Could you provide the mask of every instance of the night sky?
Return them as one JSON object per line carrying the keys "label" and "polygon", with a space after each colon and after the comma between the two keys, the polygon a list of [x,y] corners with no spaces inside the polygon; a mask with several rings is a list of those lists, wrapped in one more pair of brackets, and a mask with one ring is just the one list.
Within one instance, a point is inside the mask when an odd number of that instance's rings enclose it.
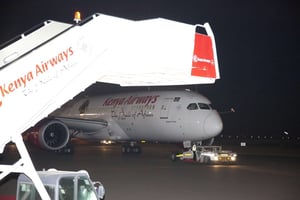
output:
{"label": "night sky", "polygon": [[[254,0],[250,1],[230,0],[210,0],[206,1],[196,0],[172,0],[164,1],[153,0],[149,1],[143,0],[128,1],[104,0],[54,0],[48,1],[34,0],[22,1],[10,0],[2,3],[0,9],[0,21],[1,25],[0,38],[0,44],[48,19],[71,23],[73,23],[73,13],[77,10],[81,11],[83,18],[96,13],[101,13],[136,20],[161,17],[186,23],[193,24],[209,22],[215,34],[221,77],[214,85],[201,85],[192,87],[209,98],[219,111],[225,111],[233,107],[236,112],[222,115],[224,123],[224,129],[223,134],[242,135],[281,135],[286,130],[292,138],[300,135],[300,119],[298,115],[300,102],[300,54],[300,8],[296,0]],[[107,84],[99,84],[96,89],[106,91],[112,86]],[[127,89],[113,86],[113,91],[122,91]]]}

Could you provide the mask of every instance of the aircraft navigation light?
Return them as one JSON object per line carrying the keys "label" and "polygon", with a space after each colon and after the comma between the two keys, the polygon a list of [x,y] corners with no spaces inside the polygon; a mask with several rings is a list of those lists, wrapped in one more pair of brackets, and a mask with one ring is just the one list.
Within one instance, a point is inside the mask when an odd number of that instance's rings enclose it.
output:
{"label": "aircraft navigation light", "polygon": [[74,14],[74,20],[77,24],[78,23],[81,21],[81,13],[78,11],[77,10]]}

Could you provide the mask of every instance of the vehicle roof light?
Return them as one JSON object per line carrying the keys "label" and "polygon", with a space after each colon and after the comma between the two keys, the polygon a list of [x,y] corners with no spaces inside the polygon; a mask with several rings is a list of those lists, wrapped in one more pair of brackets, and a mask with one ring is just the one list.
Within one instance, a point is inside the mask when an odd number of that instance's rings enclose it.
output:
{"label": "vehicle roof light", "polygon": [[74,14],[74,20],[77,24],[78,23],[81,21],[81,13],[78,11],[77,10]]}

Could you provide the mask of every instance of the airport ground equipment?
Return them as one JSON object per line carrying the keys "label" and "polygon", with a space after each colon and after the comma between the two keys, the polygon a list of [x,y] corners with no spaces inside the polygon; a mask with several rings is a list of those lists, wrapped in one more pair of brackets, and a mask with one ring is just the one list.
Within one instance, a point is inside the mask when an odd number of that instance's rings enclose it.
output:
{"label": "airport ground equipment", "polygon": [[[76,200],[100,200],[104,199],[105,195],[105,189],[100,181],[92,182],[87,171],[83,170],[77,171],[62,171],[54,169],[50,169],[46,171],[38,171],[38,174],[49,195],[52,200],[58,200],[60,199],[65,200],[69,199]],[[25,174],[20,174],[17,183],[17,191],[16,200],[24,200],[41,199],[31,179],[29,179]]]}
{"label": "airport ground equipment", "polygon": [[[22,134],[41,120],[95,82],[101,82],[118,84],[122,86],[139,86],[201,84],[213,83],[220,78],[214,35],[208,23],[193,25],[177,22],[160,18],[136,21],[100,14],[95,14],[82,21],[76,18],[78,23],[72,24],[48,20],[0,46],[0,153],[2,153],[7,143],[12,142],[16,144],[20,157],[18,161],[10,165],[0,164],[0,180],[12,173],[24,173],[33,181],[43,200],[49,200],[48,194],[43,186],[31,160],[23,141]],[[196,29],[203,29],[205,33],[200,32]]]}
{"label": "airport ground equipment", "polygon": [[197,146],[194,150],[190,149],[181,153],[175,153],[171,154],[171,158],[174,162],[178,159],[185,161],[197,162],[206,164],[215,163],[215,164],[220,163],[235,163],[237,160],[237,155],[236,153],[229,150],[223,150],[221,146]]}

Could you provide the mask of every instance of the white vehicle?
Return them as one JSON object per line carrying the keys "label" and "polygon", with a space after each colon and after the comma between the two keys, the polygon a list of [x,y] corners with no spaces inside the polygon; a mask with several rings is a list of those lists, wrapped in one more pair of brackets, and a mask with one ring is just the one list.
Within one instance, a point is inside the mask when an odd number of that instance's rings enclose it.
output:
{"label": "white vehicle", "polygon": [[181,160],[186,161],[190,161],[208,164],[211,163],[233,163],[237,161],[237,155],[236,153],[229,150],[222,150],[222,146],[197,146],[182,153],[176,154],[172,154],[171,157],[172,160],[175,161],[179,158]]}
{"label": "white vehicle", "polygon": [[[46,171],[38,171],[38,174],[49,195],[52,200],[64,199],[81,200],[93,200],[104,199],[105,195],[105,190],[103,185],[99,181],[93,182],[90,179],[88,172],[84,170],[76,171],[61,171],[53,169],[50,169]],[[17,200],[23,200],[40,199],[39,193],[37,191],[32,181],[25,175],[21,174],[18,179],[17,190]]]}

